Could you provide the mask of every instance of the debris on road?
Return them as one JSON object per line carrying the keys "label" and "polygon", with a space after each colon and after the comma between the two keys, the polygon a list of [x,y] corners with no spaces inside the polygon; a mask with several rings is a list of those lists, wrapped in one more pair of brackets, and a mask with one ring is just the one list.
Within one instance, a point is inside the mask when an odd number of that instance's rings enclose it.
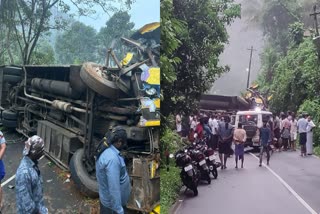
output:
{"label": "debris on road", "polygon": [[49,161],[48,163],[47,161],[47,165],[50,167],[54,166],[53,162]]}

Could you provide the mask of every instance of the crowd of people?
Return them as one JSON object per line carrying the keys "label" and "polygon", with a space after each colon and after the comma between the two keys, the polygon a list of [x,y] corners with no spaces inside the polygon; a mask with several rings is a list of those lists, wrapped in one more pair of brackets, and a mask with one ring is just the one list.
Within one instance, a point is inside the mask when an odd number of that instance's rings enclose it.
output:
{"label": "crowd of people", "polygon": [[306,113],[300,114],[298,119],[295,114],[291,112],[286,113],[280,113],[280,117],[276,116],[275,115],[273,123],[274,125],[273,131],[274,137],[274,143],[276,151],[285,151],[289,150],[296,151],[296,144],[299,134],[299,144],[301,147],[301,156],[304,157],[307,155],[313,155],[313,129],[316,127],[313,121],[311,116]]}
{"label": "crowd of people", "polygon": [[[243,168],[244,162],[244,146],[247,140],[246,132],[240,120],[235,128],[231,120],[230,114],[212,113],[208,115],[200,114],[194,114],[187,117],[180,113],[176,115],[176,129],[179,135],[188,138],[190,142],[194,141],[195,137],[201,139],[206,138],[207,145],[213,149],[218,151],[220,160],[222,164],[221,169],[227,169],[227,159],[233,155],[234,155],[236,164],[235,168],[238,168],[238,161],[241,160],[241,168]],[[306,113],[300,114],[298,119],[293,112],[281,112],[279,116],[274,115],[273,117],[269,116],[263,118],[263,123],[262,127],[258,127],[259,131],[260,155],[259,166],[262,167],[262,162],[263,154],[266,153],[267,159],[267,165],[269,165],[270,157],[273,152],[292,151],[296,151],[296,142],[301,146],[301,156],[304,157],[313,154],[313,129],[316,127],[310,115]],[[231,147],[234,143],[234,149]]]}

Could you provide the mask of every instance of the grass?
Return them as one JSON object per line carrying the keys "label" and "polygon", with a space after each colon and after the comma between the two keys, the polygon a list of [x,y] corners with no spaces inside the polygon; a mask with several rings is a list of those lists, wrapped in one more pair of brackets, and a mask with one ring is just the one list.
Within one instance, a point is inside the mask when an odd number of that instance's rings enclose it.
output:
{"label": "grass", "polygon": [[319,158],[320,156],[320,146],[315,146],[314,149],[314,155],[318,156]]}
{"label": "grass", "polygon": [[180,178],[180,169],[172,165],[171,164],[169,171],[168,173],[166,169],[167,168],[164,168],[160,169],[161,177],[160,183],[161,199],[161,214],[168,214],[171,207],[175,202],[179,195],[180,190],[182,185]]}

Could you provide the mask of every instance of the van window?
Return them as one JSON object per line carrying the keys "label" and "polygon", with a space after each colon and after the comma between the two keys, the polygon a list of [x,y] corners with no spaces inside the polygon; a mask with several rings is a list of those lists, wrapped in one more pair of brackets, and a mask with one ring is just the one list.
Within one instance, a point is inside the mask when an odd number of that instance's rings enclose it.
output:
{"label": "van window", "polygon": [[256,125],[258,120],[258,115],[239,115],[239,122],[243,124],[243,125],[247,124],[251,122],[254,122]]}
{"label": "van window", "polygon": [[235,125],[235,122],[236,118],[233,114],[231,117],[231,123],[230,121],[231,125]]}

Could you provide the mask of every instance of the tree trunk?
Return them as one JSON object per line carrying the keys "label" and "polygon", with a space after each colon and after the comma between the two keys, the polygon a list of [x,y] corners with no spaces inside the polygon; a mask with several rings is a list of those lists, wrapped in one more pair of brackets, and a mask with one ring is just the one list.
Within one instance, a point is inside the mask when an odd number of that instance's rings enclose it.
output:
{"label": "tree trunk", "polygon": [[7,36],[6,47],[9,57],[10,61],[10,64],[14,64],[14,60],[11,52],[10,45],[11,44],[10,39],[11,33],[11,29],[10,26],[7,32]]}

